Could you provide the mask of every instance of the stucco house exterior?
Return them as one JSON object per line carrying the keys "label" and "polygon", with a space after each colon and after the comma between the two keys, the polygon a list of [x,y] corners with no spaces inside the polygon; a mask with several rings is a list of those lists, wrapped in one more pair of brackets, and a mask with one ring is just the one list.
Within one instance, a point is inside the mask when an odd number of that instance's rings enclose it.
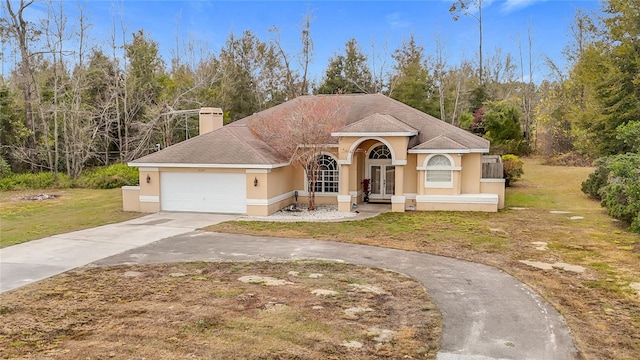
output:
{"label": "stucco house exterior", "polygon": [[123,188],[123,210],[144,212],[175,211],[234,213],[263,216],[271,214],[293,203],[297,194],[299,202],[305,202],[309,191],[304,168],[293,164],[252,133],[249,125],[254,118],[269,119],[269,115],[285,112],[304,102],[318,101],[324,96],[337,96],[344,115],[344,126],[331,134],[333,139],[324,149],[320,157],[319,181],[315,184],[316,204],[337,204],[339,211],[352,211],[352,206],[363,201],[362,181],[368,178],[370,183],[370,201],[388,203],[392,211],[403,212],[407,209],[496,212],[504,206],[505,183],[503,179],[482,179],[482,155],[489,152],[489,141],[380,94],[302,96],[262,112],[223,126],[221,108],[203,108],[200,112],[200,135],[130,162],[130,166],[139,167],[140,186]]}

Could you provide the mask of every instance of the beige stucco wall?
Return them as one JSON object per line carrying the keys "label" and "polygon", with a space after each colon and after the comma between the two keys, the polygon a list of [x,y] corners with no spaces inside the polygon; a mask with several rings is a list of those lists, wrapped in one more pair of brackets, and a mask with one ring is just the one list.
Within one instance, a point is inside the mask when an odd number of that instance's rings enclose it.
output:
{"label": "beige stucco wall", "polygon": [[461,164],[462,168],[461,173],[461,193],[468,194],[476,194],[481,192],[480,185],[480,179],[482,175],[482,154],[471,153],[473,154],[464,154],[461,159]]}
{"label": "beige stucco wall", "polygon": [[139,202],[140,186],[123,186],[122,191],[123,211],[140,212],[140,200]]}
{"label": "beige stucco wall", "polygon": [[[147,213],[160,212],[160,183],[159,168],[139,168],[139,180],[140,188],[139,193],[140,211]],[[149,181],[147,183],[147,176],[149,177]]]}
{"label": "beige stucco wall", "polygon": [[498,194],[499,200],[498,205],[498,209],[503,209],[505,206],[505,183],[504,179],[482,179],[480,183],[480,193],[487,193]]}

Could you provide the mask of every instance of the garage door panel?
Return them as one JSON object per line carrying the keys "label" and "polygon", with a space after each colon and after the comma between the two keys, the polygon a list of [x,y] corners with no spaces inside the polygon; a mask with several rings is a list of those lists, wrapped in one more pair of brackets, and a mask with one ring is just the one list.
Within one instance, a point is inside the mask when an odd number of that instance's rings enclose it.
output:
{"label": "garage door panel", "polygon": [[227,213],[246,213],[246,176],[242,173],[210,173],[188,172],[161,172],[161,204],[162,210],[171,211],[212,212]]}

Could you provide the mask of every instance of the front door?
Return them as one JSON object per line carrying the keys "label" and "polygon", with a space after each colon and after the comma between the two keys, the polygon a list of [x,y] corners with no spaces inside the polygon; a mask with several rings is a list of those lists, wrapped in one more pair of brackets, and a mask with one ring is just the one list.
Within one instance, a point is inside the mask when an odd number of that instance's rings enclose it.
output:
{"label": "front door", "polygon": [[373,200],[390,200],[395,190],[395,165],[376,164],[376,165],[369,165],[369,171],[371,182],[371,193],[369,198]]}

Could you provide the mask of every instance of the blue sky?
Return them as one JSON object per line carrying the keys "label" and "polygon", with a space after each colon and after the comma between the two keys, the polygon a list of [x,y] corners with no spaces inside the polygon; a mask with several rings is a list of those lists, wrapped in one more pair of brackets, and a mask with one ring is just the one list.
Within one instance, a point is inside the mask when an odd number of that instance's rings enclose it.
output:
{"label": "blue sky", "polygon": [[[176,31],[183,37],[190,36],[208,47],[215,55],[231,32],[238,34],[247,29],[252,30],[265,42],[271,35],[268,30],[275,26],[280,30],[282,46],[292,54],[299,50],[299,35],[302,18],[310,10],[313,16],[312,35],[315,47],[313,74],[319,80],[330,56],[343,48],[346,41],[352,37],[357,39],[364,52],[370,53],[372,46],[379,55],[386,51],[388,57],[398,45],[412,33],[425,48],[427,54],[435,54],[435,40],[438,36],[444,45],[445,55],[450,64],[458,64],[462,57],[475,59],[478,47],[478,22],[468,15],[454,22],[448,10],[453,0],[391,1],[205,1],[198,0],[182,1],[123,0],[119,1],[90,0],[85,2],[65,1],[70,23],[74,22],[74,13],[78,4],[85,6],[87,16],[93,25],[90,31],[92,37],[106,42],[111,33],[113,8],[120,8],[129,34],[143,28],[160,46],[161,52],[168,64],[171,50],[175,45]],[[483,14],[484,40],[484,52],[487,57],[498,47],[518,58],[518,42],[521,37],[526,52],[527,27],[531,25],[536,76],[540,78],[548,73],[543,64],[543,53],[562,64],[562,50],[569,41],[568,30],[577,7],[588,12],[601,8],[598,0],[485,0]],[[43,10],[46,5],[36,4]]]}

